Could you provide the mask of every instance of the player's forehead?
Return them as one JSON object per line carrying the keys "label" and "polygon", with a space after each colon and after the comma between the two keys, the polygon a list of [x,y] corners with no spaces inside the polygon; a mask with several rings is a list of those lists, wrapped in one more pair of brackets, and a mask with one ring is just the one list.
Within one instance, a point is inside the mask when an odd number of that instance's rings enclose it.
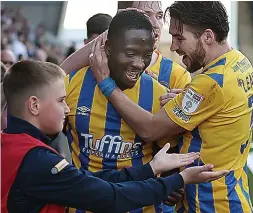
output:
{"label": "player's forehead", "polygon": [[175,37],[180,37],[189,38],[194,37],[193,33],[192,32],[191,26],[186,25],[182,23],[178,20],[174,18],[170,18],[170,22],[169,33],[170,34]]}
{"label": "player's forehead", "polygon": [[134,1],[132,6],[135,8],[142,10],[146,12],[154,12],[156,13],[163,12],[162,10],[162,6],[161,1]]}
{"label": "player's forehead", "polygon": [[139,52],[144,51],[148,51],[151,49],[152,52],[153,50],[153,35],[150,31],[142,29],[129,29],[122,32],[120,37],[116,38],[119,40],[113,44],[113,48],[120,51],[123,50],[138,50]]}

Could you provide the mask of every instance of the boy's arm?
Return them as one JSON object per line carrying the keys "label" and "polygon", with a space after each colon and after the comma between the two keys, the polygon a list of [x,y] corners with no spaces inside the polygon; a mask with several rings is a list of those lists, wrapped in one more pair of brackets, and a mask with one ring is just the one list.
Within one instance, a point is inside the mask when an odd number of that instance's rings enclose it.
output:
{"label": "boy's arm", "polygon": [[[149,179],[145,181],[138,182],[134,181],[118,184],[114,184],[104,181],[85,172],[79,171],[71,165],[67,165],[61,170],[56,173],[52,170],[62,159],[61,157],[45,149],[38,148],[30,151],[25,157],[22,166],[19,171],[16,179],[26,194],[44,203],[54,203],[60,205],[83,209],[96,212],[105,212],[105,210],[110,210],[110,212],[125,212],[145,206],[151,205],[162,200],[173,191],[183,186],[183,179],[181,175],[177,174],[165,179]],[[43,163],[41,160],[43,157]]]}
{"label": "boy's arm", "polygon": [[149,163],[142,166],[134,168],[124,168],[118,171],[116,170],[110,170],[108,169],[93,173],[91,171],[91,175],[95,177],[97,177],[101,179],[112,183],[116,183],[128,181],[135,181],[146,180],[150,178],[155,178],[155,176],[151,167]]}
{"label": "boy's arm", "polygon": [[[191,153],[180,155],[172,155],[168,154],[168,150],[170,149],[170,145],[166,144],[154,157],[149,163],[139,167],[131,168],[125,168],[119,171],[115,170],[103,170],[99,172],[94,173],[90,172],[90,174],[101,179],[115,183],[129,181],[134,181],[145,180],[149,178],[153,178],[157,175],[165,171],[173,170],[174,168],[178,168],[183,165],[187,165],[191,163],[196,159],[199,157],[198,153]],[[87,173],[88,172],[83,170],[83,171]]]}

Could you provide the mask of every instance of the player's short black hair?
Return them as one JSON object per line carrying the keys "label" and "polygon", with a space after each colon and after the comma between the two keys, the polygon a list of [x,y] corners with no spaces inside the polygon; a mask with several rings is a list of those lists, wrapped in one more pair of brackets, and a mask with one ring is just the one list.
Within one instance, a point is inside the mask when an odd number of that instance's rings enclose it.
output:
{"label": "player's short black hair", "polygon": [[99,14],[96,14],[90,18],[89,19],[86,24],[87,26],[87,35],[88,39],[94,34],[100,34],[107,30],[109,27],[110,23],[112,19],[112,17],[110,15],[101,13],[97,13]]}
{"label": "player's short black hair", "polygon": [[149,21],[149,17],[142,13],[135,10],[125,10],[127,11],[122,11],[120,12],[113,18],[109,27],[108,34],[108,40],[109,42],[114,40],[116,38],[120,37],[120,34],[126,30],[133,29],[141,29],[149,31],[150,31],[151,34],[153,32],[153,28],[151,22]]}
{"label": "player's short black hair", "polygon": [[179,21],[181,33],[182,31],[182,24],[190,26],[192,30],[196,37],[200,37],[205,29],[211,29],[215,33],[217,42],[221,42],[227,38],[229,30],[229,26],[228,17],[226,10],[224,6],[221,2],[217,1],[175,1],[171,6],[166,9],[165,18],[168,12],[169,12],[170,17],[174,18]]}

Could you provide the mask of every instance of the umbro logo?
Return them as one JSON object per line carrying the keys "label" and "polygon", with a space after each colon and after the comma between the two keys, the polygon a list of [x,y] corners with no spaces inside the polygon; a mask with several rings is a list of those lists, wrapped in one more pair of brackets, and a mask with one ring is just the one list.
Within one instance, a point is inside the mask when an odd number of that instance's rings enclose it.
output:
{"label": "umbro logo", "polygon": [[77,107],[77,115],[84,115],[88,116],[90,112],[90,109],[85,106],[79,106],[81,107]]}

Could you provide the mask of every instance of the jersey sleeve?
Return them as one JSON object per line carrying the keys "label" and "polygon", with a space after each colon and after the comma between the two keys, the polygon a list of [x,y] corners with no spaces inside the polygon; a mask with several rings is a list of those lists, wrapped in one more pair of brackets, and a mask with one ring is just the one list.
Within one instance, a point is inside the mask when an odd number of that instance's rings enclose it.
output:
{"label": "jersey sleeve", "polygon": [[224,99],[222,90],[221,86],[218,81],[220,79],[215,79],[205,74],[200,74],[194,78],[191,83],[189,83],[184,92],[178,95],[164,106],[165,110],[168,115],[175,123],[189,131],[191,131],[197,126],[212,116],[223,108],[224,104]]}
{"label": "jersey sleeve", "polygon": [[186,85],[190,83],[191,81],[191,77],[190,73],[177,63],[173,62],[173,66],[170,83],[170,88],[173,89],[184,89]]}
{"label": "jersey sleeve", "polygon": [[[166,94],[167,92],[167,91],[166,87],[165,87],[159,83],[157,81],[153,80],[154,81],[153,88],[154,86],[153,102],[153,106],[152,113],[154,114],[160,111],[161,110],[160,101],[161,100],[159,100],[161,96]],[[171,147],[173,147],[177,145],[178,141],[178,136],[176,136],[172,139],[169,139],[169,140],[165,138],[160,140],[156,142],[158,146],[162,148],[166,143],[170,143]]]}

